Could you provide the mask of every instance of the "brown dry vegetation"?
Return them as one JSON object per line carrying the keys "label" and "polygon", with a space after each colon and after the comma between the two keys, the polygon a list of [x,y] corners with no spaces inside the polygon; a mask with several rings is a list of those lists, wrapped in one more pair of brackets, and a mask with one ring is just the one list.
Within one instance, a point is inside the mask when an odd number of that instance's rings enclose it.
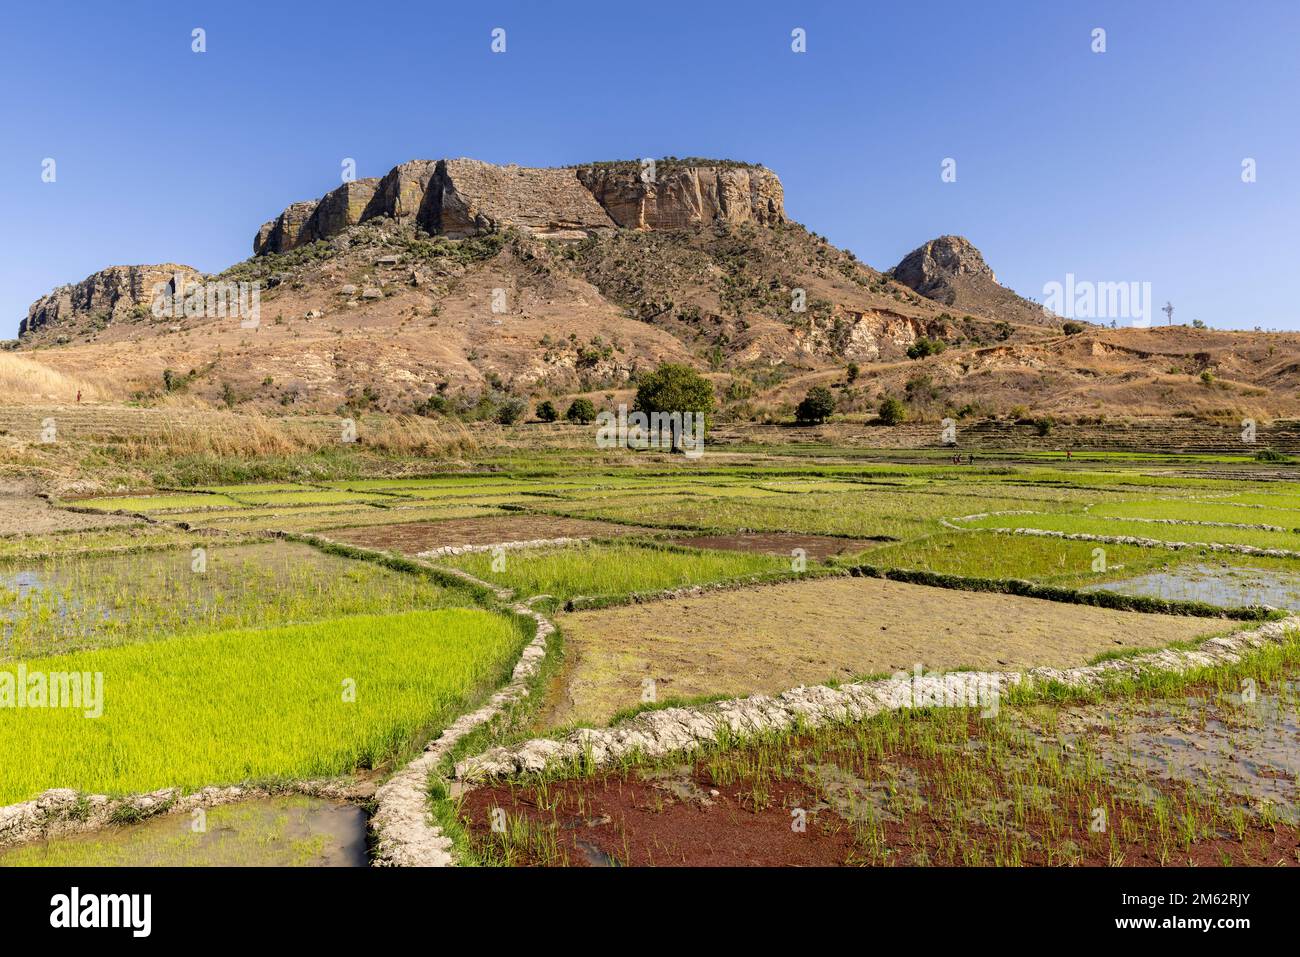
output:
{"label": "brown dry vegetation", "polygon": [[58,401],[74,402],[79,392],[85,401],[96,401],[108,398],[112,393],[111,388],[91,379],[67,374],[25,355],[9,352],[0,352],[0,402],[20,403]]}
{"label": "brown dry vegetation", "polygon": [[703,595],[564,615],[560,620],[566,634],[566,679],[553,689],[549,721],[557,727],[576,722],[602,723],[640,702],[645,678],[654,680],[660,697],[687,699],[714,694],[729,696],[777,692],[791,686],[857,678],[876,673],[970,667],[988,670],[1013,670],[1044,665],[1080,665],[1099,653],[1165,645],[1223,631],[1224,622],[1074,606],[1064,615],[1060,605],[1031,598],[957,591],[865,578],[833,578],[707,593]]}

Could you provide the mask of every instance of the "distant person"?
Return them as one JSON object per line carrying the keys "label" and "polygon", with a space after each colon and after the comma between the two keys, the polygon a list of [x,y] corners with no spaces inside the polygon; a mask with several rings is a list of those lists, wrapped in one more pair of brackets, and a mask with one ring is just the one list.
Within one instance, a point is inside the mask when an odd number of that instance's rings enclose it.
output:
{"label": "distant person", "polygon": [[82,392],[79,388],[76,395],[76,402],[79,403],[81,402]]}
{"label": "distant person", "polygon": [[973,466],[975,459],[975,457],[973,453],[969,453],[969,464]]}
{"label": "distant person", "polygon": [[1072,458],[1072,454],[1071,450],[1067,449],[1066,451],[1067,461],[1071,460]]}

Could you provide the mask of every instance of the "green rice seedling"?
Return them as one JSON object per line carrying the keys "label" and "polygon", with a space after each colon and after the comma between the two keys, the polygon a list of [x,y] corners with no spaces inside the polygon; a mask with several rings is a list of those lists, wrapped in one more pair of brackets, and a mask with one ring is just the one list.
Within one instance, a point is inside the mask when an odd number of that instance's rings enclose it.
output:
{"label": "green rice seedling", "polygon": [[[88,557],[118,553],[127,554],[188,545],[194,536],[169,526],[130,524],[106,529],[23,536],[0,537],[0,562],[5,567],[13,567],[21,563],[30,564],[64,556]],[[232,539],[231,544],[237,544],[239,539]]]}
{"label": "green rice seedling", "polygon": [[242,507],[240,502],[226,495],[214,494],[161,494],[145,496],[117,496],[79,500],[74,503],[77,507],[103,511],[156,512],[171,510],[237,508]]}
{"label": "green rice seedling", "polygon": [[1094,505],[1088,513],[1096,517],[1157,519],[1191,523],[1226,523],[1246,525],[1275,525],[1289,530],[1300,527],[1300,507],[1275,507],[1226,503],[1221,500],[1144,500]]}
{"label": "green rice seedling", "polygon": [[967,527],[1009,530],[1026,528],[1114,537],[1120,536],[1170,542],[1238,544],[1300,552],[1300,535],[1292,532],[1278,532],[1250,529],[1187,525],[1168,525],[1120,519],[1110,519],[1079,514],[990,515],[971,521]]}
{"label": "green rice seedling", "polygon": [[0,659],[140,642],[225,629],[302,622],[338,616],[474,604],[466,593],[440,585],[423,575],[400,573],[377,564],[331,556],[305,545],[285,543],[229,544],[192,539],[184,545],[137,554],[96,557],[62,556],[31,563],[0,563]]}
{"label": "green rice seedling", "polygon": [[[176,785],[188,791],[212,784],[325,777],[377,766],[410,753],[435,731],[507,676],[527,635],[517,621],[483,610],[458,609],[347,617],[276,628],[220,631],[151,643],[24,660],[27,675],[76,672],[102,675],[102,715],[88,718],[84,707],[0,707],[0,752],[5,755],[6,772],[0,782],[0,805],[24,800],[52,786],[92,793],[129,794]],[[0,665],[16,682],[19,664]]]}
{"label": "green rice seedling", "polygon": [[233,484],[204,486],[194,490],[213,493],[235,495],[243,495],[259,493],[292,492],[312,491],[312,486],[291,482],[264,482],[260,483]]}
{"label": "green rice seedling", "polygon": [[393,501],[391,497],[382,495],[334,490],[317,490],[253,492],[231,493],[229,497],[242,504],[252,506],[294,506],[361,503],[374,504],[387,504]]}
{"label": "green rice seedling", "polygon": [[741,552],[667,549],[621,542],[612,544],[593,544],[556,548],[517,550],[496,554],[484,552],[447,557],[441,561],[494,583],[504,585],[523,595],[549,594],[563,600],[578,596],[617,596],[789,572],[789,558]]}

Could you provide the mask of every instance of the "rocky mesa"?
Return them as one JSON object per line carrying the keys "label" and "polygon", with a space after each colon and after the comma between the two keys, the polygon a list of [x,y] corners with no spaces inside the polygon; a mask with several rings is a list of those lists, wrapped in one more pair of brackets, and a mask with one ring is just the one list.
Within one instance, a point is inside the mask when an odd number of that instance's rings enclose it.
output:
{"label": "rocky mesa", "polygon": [[[713,377],[720,398],[734,415],[753,416],[791,408],[813,384],[833,385],[841,411],[867,414],[887,395],[902,395],[917,414],[1030,409],[1091,415],[1106,407],[1158,410],[1176,402],[1200,415],[1291,413],[1300,376],[1300,347],[1290,339],[1202,331],[1064,328],[1059,319],[1000,284],[979,250],[963,236],[941,236],[919,247],[884,273],[787,217],[780,180],[763,166],[729,161],[666,158],[649,169],[638,160],[539,169],[459,159],[411,160],[378,177],[346,182],[318,200],[293,204],[258,231],[253,256],[211,276],[179,264],[111,267],[40,298],[23,321],[17,349],[65,379],[95,383],[106,398],[161,399],[309,413],[366,408],[482,416],[509,399],[541,400],[583,394],[607,403],[661,361],[688,363]],[[183,287],[258,289],[260,314],[255,320],[205,308],[158,315],[150,307],[155,289],[179,282]]]}
{"label": "rocky mesa", "polygon": [[683,228],[716,222],[774,224],[785,220],[782,186],[774,173],[762,167],[730,162],[656,161],[653,166],[628,161],[559,168],[501,166],[463,158],[413,161],[399,165],[383,177],[354,180],[343,184],[320,199],[292,204],[258,230],[253,243],[253,254],[283,253],[309,243],[330,238],[379,216],[413,224],[430,235],[463,238],[513,227],[540,238],[577,239],[616,228],[649,229]]}

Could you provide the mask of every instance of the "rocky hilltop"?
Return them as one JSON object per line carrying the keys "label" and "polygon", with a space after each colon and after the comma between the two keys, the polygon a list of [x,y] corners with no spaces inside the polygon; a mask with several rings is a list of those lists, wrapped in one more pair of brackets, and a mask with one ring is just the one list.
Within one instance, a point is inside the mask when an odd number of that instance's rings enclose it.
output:
{"label": "rocky hilltop", "polygon": [[19,337],[23,338],[46,327],[75,326],[104,327],[110,323],[149,308],[153,297],[153,291],[159,283],[174,283],[176,276],[180,275],[182,284],[201,280],[202,274],[190,266],[170,263],[155,265],[112,266],[98,272],[77,283],[61,286],[36,301],[29,309],[27,317],[19,322]]}
{"label": "rocky hilltop", "polygon": [[1038,305],[1018,295],[1001,285],[977,248],[965,236],[945,235],[929,241],[909,253],[890,272],[892,278],[930,299],[958,309],[988,315],[998,315],[1013,321],[1059,326],[1059,320],[1049,315]]}
{"label": "rocky hilltop", "polygon": [[499,166],[471,159],[414,160],[397,166],[383,177],[349,181],[317,200],[295,203],[259,229],[253,243],[253,254],[283,253],[309,243],[334,237],[351,227],[382,216],[398,223],[408,222],[432,236],[464,238],[513,227],[542,239],[579,239],[618,228],[675,229],[720,222],[771,225],[784,222],[783,192],[778,176],[765,168],[740,164],[666,160],[657,162],[651,177],[635,161],[560,168]]}
{"label": "rocky hilltop", "polygon": [[[963,237],[943,236],[920,246],[889,272],[880,272],[786,217],[780,180],[763,167],[719,160],[661,160],[647,183],[637,161],[535,169],[447,159],[406,162],[381,177],[346,183],[318,200],[294,204],[259,230],[254,255],[212,276],[175,264],[113,267],[43,297],[32,306],[16,348],[68,379],[93,383],[107,397],[144,401],[181,391],[185,401],[278,411],[329,412],[364,409],[487,417],[508,400],[562,399],[581,393],[604,405],[625,398],[641,373],[664,361],[687,363],[710,375],[728,412],[744,416],[791,409],[813,384],[832,386],[841,411],[869,414],[886,395],[901,396],[916,415],[1042,412],[1099,415],[1111,408],[1166,415],[1171,407],[1231,419],[1300,409],[1300,340],[1196,330],[1070,328],[1000,284],[978,249]],[[152,289],[180,273],[184,283],[243,284],[260,289],[260,322],[219,314],[152,315]]]}

